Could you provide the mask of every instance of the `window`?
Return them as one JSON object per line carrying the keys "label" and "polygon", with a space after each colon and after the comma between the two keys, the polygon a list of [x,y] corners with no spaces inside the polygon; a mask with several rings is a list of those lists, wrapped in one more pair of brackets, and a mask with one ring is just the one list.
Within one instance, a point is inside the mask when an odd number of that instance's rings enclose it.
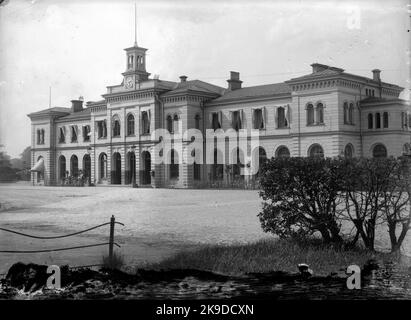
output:
{"label": "window", "polygon": [[286,113],[286,109],[283,107],[278,107],[276,111],[277,111],[277,128],[281,129],[282,128],[286,128],[288,127],[288,123]]}
{"label": "window", "polygon": [[323,124],[324,122],[324,108],[322,103],[318,103],[317,106],[316,110],[317,118],[317,124]]}
{"label": "window", "polygon": [[76,143],[77,141],[77,133],[78,129],[76,125],[72,126],[71,127],[71,141],[72,143]]}
{"label": "window", "polygon": [[127,117],[127,135],[130,136],[134,135],[135,133],[135,120],[133,115],[131,114],[130,113]]}
{"label": "window", "polygon": [[78,175],[78,159],[76,155],[72,155],[71,159],[70,160],[70,175],[74,177],[77,177]]}
{"label": "window", "polygon": [[381,128],[381,117],[380,113],[376,113],[375,116],[375,118],[376,128],[379,129]]}
{"label": "window", "polygon": [[197,113],[197,115],[195,115],[195,129],[200,129],[200,117]]}
{"label": "window", "polygon": [[65,127],[60,127],[59,130],[59,143],[65,143]]}
{"label": "window", "polygon": [[258,168],[257,175],[261,174],[260,173],[260,170],[263,165],[267,160],[267,157],[265,149],[263,147],[259,147],[258,150]]}
{"label": "window", "polygon": [[223,155],[220,150],[214,149],[213,162],[211,176],[212,180],[222,180],[224,177],[224,164],[222,163],[223,161]]}
{"label": "window", "polygon": [[264,129],[265,125],[265,115],[264,117],[265,110],[263,109],[254,109],[253,112],[253,128],[256,129]]}
{"label": "window", "polygon": [[373,129],[373,116],[370,112],[368,115],[368,129]]}
{"label": "window", "polygon": [[324,157],[324,152],[322,147],[318,144],[313,144],[309,149],[309,156],[312,157]]}
{"label": "window", "polygon": [[242,128],[242,110],[237,110],[239,111],[233,111],[232,114],[232,128],[237,131]]}
{"label": "window", "polygon": [[350,144],[347,144],[344,150],[344,157],[348,159],[351,159],[352,158],[354,153],[354,149],[352,145],[352,144],[348,143]]}
{"label": "window", "polygon": [[312,104],[308,104],[307,107],[307,125],[313,125],[314,123],[314,108]]}
{"label": "window", "polygon": [[102,120],[97,122],[98,138],[106,138],[107,136],[107,129],[106,120]]}
{"label": "window", "polygon": [[215,112],[211,114],[211,127],[215,130],[222,128],[222,115],[221,111],[219,112]]}
{"label": "window", "polygon": [[174,115],[173,120],[173,132],[175,133],[179,132],[179,117],[176,113],[176,115]]}
{"label": "window", "polygon": [[86,142],[90,141],[90,137],[91,133],[90,126],[88,125],[84,126],[83,127],[83,141]]}
{"label": "window", "polygon": [[388,128],[389,126],[389,117],[388,112],[384,112],[383,115],[383,126],[384,128]]}
{"label": "window", "polygon": [[178,157],[176,152],[173,148],[171,151],[170,172],[170,179],[177,179],[179,176],[179,172]]}
{"label": "window", "polygon": [[120,130],[120,120],[117,118],[115,118],[113,124],[113,137],[119,137],[121,133]]}
{"label": "window", "polygon": [[350,103],[348,114],[348,118],[349,124],[353,125],[354,123],[354,104],[352,103]]}
{"label": "window", "polygon": [[37,144],[44,144],[44,139],[45,131],[44,129],[40,129],[36,131],[37,135]]}
{"label": "window", "polygon": [[168,115],[167,118],[166,123],[167,121],[167,130],[170,132],[168,133],[173,133],[173,120],[171,115]]}
{"label": "window", "polygon": [[369,96],[369,93],[367,87],[365,90],[366,94],[366,96]]}
{"label": "window", "polygon": [[348,103],[346,102],[345,101],[343,106],[344,118],[344,124],[349,124],[349,117],[348,112],[349,114]]}
{"label": "window", "polygon": [[148,111],[144,111],[141,113],[142,129],[142,134],[149,134],[150,132],[150,110],[146,110]]}
{"label": "window", "polygon": [[128,58],[128,69],[129,69],[133,68],[134,64],[134,55],[129,55]]}
{"label": "window", "polygon": [[290,152],[288,148],[284,146],[280,146],[277,150],[276,153],[276,157],[281,158],[289,158],[290,156]]}
{"label": "window", "polygon": [[107,155],[105,153],[101,153],[99,157],[99,165],[100,179],[105,179],[107,176]]}
{"label": "window", "polygon": [[386,147],[382,144],[377,144],[373,149],[373,157],[376,158],[386,158],[387,156],[387,151]]}

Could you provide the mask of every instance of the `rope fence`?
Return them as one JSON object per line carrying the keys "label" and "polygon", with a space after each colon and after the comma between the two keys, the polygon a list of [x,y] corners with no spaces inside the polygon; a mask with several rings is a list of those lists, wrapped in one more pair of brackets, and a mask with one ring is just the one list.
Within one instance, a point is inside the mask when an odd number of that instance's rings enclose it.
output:
{"label": "rope fence", "polygon": [[[115,224],[118,224],[124,226],[124,224],[120,222],[116,222],[114,215],[110,218],[110,222],[105,223],[77,232],[64,235],[54,236],[40,236],[32,235],[4,228],[0,228],[0,230],[11,233],[30,238],[48,240],[65,238],[81,234],[110,224],[109,242],[68,247],[62,248],[50,249],[28,250],[0,250],[0,253],[38,253],[53,252],[71,250],[101,246],[109,245],[109,260],[110,266],[113,259],[114,245],[120,248],[120,245],[114,241],[114,228]],[[99,266],[97,265],[89,265],[92,266]],[[80,267],[85,267],[84,265]]]}

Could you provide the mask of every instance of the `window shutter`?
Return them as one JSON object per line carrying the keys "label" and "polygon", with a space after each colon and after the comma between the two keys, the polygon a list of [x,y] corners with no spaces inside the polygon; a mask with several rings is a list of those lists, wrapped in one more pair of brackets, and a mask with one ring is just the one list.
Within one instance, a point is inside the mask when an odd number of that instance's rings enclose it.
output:
{"label": "window shutter", "polygon": [[274,112],[275,110],[274,122],[275,120],[275,128],[278,128],[278,107],[275,107]]}
{"label": "window shutter", "polygon": [[257,127],[255,114],[258,109],[254,109],[253,107],[252,112],[252,123],[253,129],[258,129]]}
{"label": "window shutter", "polygon": [[222,129],[222,113],[220,110],[218,113],[218,119],[219,125]]}
{"label": "window shutter", "polygon": [[151,121],[151,110],[150,108],[147,112],[148,118],[148,126],[147,130],[149,134],[150,131]]}
{"label": "window shutter", "polygon": [[262,110],[262,118],[263,124],[263,128],[266,128],[266,107],[262,107],[261,112]]}
{"label": "window shutter", "polygon": [[209,116],[209,122],[210,128],[213,128],[213,114],[215,113],[210,113]]}
{"label": "window shutter", "polygon": [[244,128],[244,112],[242,108],[239,113],[240,113],[240,128]]}
{"label": "window shutter", "polygon": [[287,109],[286,113],[288,125],[289,128],[292,121],[292,115],[291,108],[289,104],[287,104],[287,108],[285,109]]}

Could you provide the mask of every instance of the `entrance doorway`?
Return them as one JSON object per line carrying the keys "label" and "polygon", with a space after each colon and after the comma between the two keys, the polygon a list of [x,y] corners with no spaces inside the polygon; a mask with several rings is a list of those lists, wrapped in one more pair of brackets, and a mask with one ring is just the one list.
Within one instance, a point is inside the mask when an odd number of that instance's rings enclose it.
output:
{"label": "entrance doorway", "polygon": [[142,165],[141,176],[140,178],[142,186],[143,185],[150,185],[151,183],[151,156],[149,152],[148,151],[144,151],[141,156],[142,158],[142,162],[141,160]]}
{"label": "entrance doorway", "polygon": [[121,184],[121,155],[117,152],[116,151],[113,155],[112,161],[111,180],[111,184]]}

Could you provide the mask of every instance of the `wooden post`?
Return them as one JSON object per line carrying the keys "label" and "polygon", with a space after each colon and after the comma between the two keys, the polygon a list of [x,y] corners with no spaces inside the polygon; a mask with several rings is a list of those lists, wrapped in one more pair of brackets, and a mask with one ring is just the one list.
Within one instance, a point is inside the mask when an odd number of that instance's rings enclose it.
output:
{"label": "wooden post", "polygon": [[115,218],[113,214],[110,220],[110,230],[109,247],[109,260],[110,268],[113,264],[113,254],[114,238],[114,234]]}

